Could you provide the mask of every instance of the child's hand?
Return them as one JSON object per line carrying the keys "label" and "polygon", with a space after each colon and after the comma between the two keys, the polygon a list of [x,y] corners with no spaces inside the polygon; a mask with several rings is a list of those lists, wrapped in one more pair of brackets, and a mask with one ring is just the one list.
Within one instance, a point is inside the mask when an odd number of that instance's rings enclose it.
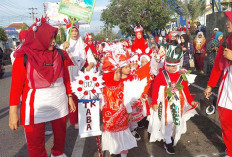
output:
{"label": "child's hand", "polygon": [[199,103],[195,101],[192,101],[191,105],[194,106],[198,107],[198,105]]}
{"label": "child's hand", "polygon": [[65,41],[63,45],[63,50],[67,50],[65,49],[69,48],[70,44],[68,41]]}
{"label": "child's hand", "polygon": [[158,108],[158,105],[157,104],[153,104],[155,105],[152,105],[152,108],[155,112]]}

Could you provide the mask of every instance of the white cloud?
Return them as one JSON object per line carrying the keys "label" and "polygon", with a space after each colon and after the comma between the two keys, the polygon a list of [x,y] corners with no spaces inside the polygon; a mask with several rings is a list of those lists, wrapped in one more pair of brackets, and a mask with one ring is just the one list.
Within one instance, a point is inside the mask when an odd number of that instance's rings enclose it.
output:
{"label": "white cloud", "polygon": [[105,6],[95,6],[94,11],[94,12],[101,11],[107,7]]}

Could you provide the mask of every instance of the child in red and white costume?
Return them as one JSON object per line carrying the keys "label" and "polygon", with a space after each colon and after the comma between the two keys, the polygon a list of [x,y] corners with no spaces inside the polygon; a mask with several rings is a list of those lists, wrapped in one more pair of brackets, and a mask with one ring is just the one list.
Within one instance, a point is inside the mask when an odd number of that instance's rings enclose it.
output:
{"label": "child in red and white costume", "polygon": [[208,85],[205,91],[205,95],[208,99],[211,94],[212,88],[213,87],[215,87],[222,73],[222,77],[218,93],[218,99],[217,103],[218,107],[219,117],[221,123],[222,129],[222,136],[225,144],[227,148],[226,153],[227,153],[227,157],[232,157],[232,104],[232,100],[230,95],[232,92],[232,60],[232,11],[228,11],[224,13],[227,16],[228,20],[226,23],[227,29],[230,34],[228,38],[226,40],[227,44],[223,47],[222,45],[220,46],[215,59],[214,66],[212,70],[210,78],[208,82]]}
{"label": "child in red and white costume", "polygon": [[135,27],[134,30],[136,34],[135,39],[131,47],[131,51],[138,54],[138,55],[142,55],[140,54],[145,53],[146,49],[148,49],[147,51],[149,51],[148,44],[147,43],[143,37],[143,29],[140,25],[140,27]]}
{"label": "child in red and white costume", "polygon": [[157,74],[161,71],[160,70],[164,69],[164,65],[165,61],[166,51],[167,51],[165,47],[161,45],[157,53],[153,54],[151,61],[151,72],[154,76],[159,75]]}
{"label": "child in red and white costume", "polygon": [[176,145],[180,138],[181,134],[185,133],[187,130],[186,122],[193,116],[197,114],[194,108],[197,106],[197,103],[193,101],[189,91],[188,85],[188,81],[181,76],[180,71],[180,61],[182,56],[182,52],[181,47],[170,46],[166,56],[165,65],[165,69],[156,76],[154,80],[152,99],[152,106],[151,115],[149,118],[149,123],[148,132],[151,133],[150,142],[153,142],[163,140],[165,142],[164,146],[168,154],[175,154],[174,146]]}
{"label": "child in red and white costume", "polygon": [[[138,142],[141,138],[139,134],[138,134],[136,130],[138,126],[138,124],[137,122],[141,120],[143,118],[142,111],[142,104],[137,102],[135,102],[132,106],[132,117],[129,126],[130,130],[132,134],[136,139]],[[121,74],[121,82],[124,82],[128,80],[131,81],[135,79],[136,78],[135,75],[130,74],[131,69],[130,67],[129,60],[129,56],[124,55],[120,55]]]}
{"label": "child in red and white costume", "polygon": [[14,55],[15,51],[19,50],[24,42],[25,42],[25,39],[27,35],[27,30],[23,30],[21,31],[20,31],[19,35],[19,39],[21,43],[20,45],[16,47],[14,51],[13,51],[10,56],[11,58],[11,62],[13,66],[13,64],[15,59]]}
{"label": "child in red and white costume", "polygon": [[131,72],[130,73],[131,75],[135,75],[135,73],[139,67],[139,58],[137,54],[133,55],[130,59],[129,63],[130,63]]}
{"label": "child in red and white costume", "polygon": [[[38,21],[29,28],[27,37],[26,37],[25,42],[19,50],[15,52],[15,61],[13,65],[10,98],[9,127],[13,130],[18,130],[18,107],[21,95],[22,95],[21,114],[21,125],[24,126],[29,157],[47,157],[45,146],[45,122],[51,122],[54,135],[54,145],[51,151],[52,155],[50,156],[65,157],[64,151],[66,131],[66,116],[68,113],[68,102],[70,105],[71,112],[75,111],[75,105],[71,96],[72,91],[71,91],[69,75],[67,67],[72,64],[72,63],[65,51],[63,51],[64,57],[64,62],[61,55],[55,47],[55,41],[58,30],[46,23],[46,18],[42,18],[41,21]],[[25,60],[24,55],[28,58],[25,67],[24,62]]]}
{"label": "child in red and white costume", "polygon": [[138,146],[136,140],[129,130],[129,122],[130,114],[132,111],[131,106],[126,106],[123,102],[124,95],[123,90],[124,92],[124,87],[123,82],[120,81],[121,78],[119,62],[115,61],[115,57],[107,56],[104,60],[103,67],[102,67],[104,72],[103,77],[104,82],[105,80],[105,86],[103,89],[103,107],[102,111],[103,121],[102,146],[103,150],[108,150],[112,154],[121,154],[122,157],[126,157],[129,149],[133,148]]}
{"label": "child in red and white costume", "polygon": [[95,66],[97,63],[95,58],[97,58],[97,51],[93,43],[93,38],[91,34],[86,34],[85,37],[86,40],[85,45],[86,43],[85,47],[85,51],[87,56],[87,58],[85,66],[87,71],[89,71],[93,68],[95,68]]}

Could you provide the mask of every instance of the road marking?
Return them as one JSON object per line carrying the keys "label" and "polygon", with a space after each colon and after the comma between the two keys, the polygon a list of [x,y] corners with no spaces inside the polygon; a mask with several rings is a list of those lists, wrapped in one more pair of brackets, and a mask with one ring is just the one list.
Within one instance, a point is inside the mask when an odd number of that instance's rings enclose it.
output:
{"label": "road marking", "polygon": [[[200,86],[199,86],[195,84],[191,84],[192,86],[201,90],[202,91],[206,90]],[[217,96],[217,94],[213,92],[212,91],[212,96],[213,94],[216,98]]]}
{"label": "road marking", "polygon": [[85,143],[86,138],[80,138],[78,134],[76,141],[72,154],[72,156],[70,157],[82,157],[84,149]]}

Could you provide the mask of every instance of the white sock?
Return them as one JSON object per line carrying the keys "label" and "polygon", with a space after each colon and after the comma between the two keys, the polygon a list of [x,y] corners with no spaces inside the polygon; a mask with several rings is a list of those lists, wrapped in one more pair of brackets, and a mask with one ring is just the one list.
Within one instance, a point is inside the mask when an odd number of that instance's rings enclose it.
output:
{"label": "white sock", "polygon": [[121,154],[121,157],[127,157],[127,154]]}

